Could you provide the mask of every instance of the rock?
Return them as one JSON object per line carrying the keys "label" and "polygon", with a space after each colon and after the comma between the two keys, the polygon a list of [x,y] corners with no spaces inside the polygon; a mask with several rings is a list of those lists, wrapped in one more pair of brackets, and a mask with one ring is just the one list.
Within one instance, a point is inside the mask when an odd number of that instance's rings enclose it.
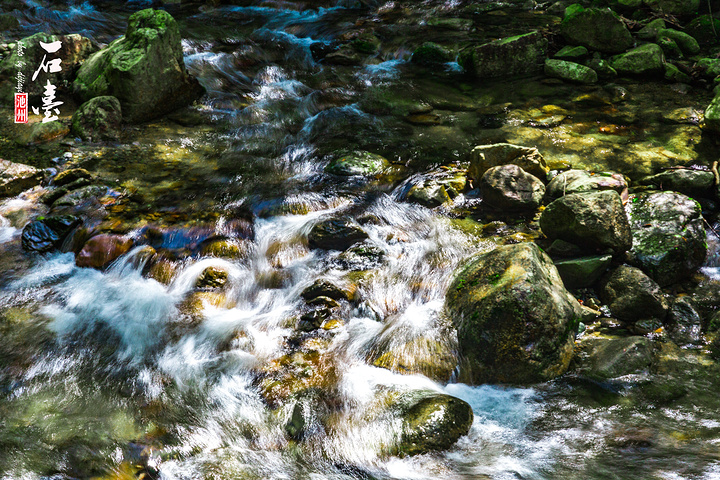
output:
{"label": "rock", "polygon": [[185,69],[179,29],[174,19],[166,11],[146,9],[130,15],[125,35],[112,42],[108,47],[94,54],[81,66],[73,85],[75,94],[85,101],[98,96],[115,96],[120,102],[124,119],[130,122],[140,122],[152,119],[190,103],[202,93],[202,89],[195,79],[191,78]]}
{"label": "rock", "polygon": [[717,134],[720,134],[720,95],[716,95],[715,97],[705,111],[704,119],[703,130]]}
{"label": "rock", "polygon": [[108,188],[104,186],[96,185],[88,185],[65,194],[61,197],[53,202],[53,206],[68,206],[72,207],[77,206],[87,201],[99,198],[107,194]]}
{"label": "rock", "polygon": [[537,31],[525,34],[496,40],[476,47],[472,47],[462,52],[459,57],[459,62],[465,71],[477,78],[490,78],[507,77],[537,73],[541,72],[547,49],[547,41]]}
{"label": "rock", "polygon": [[0,32],[3,32],[17,28],[20,24],[17,18],[11,15],[3,12],[0,16]]}
{"label": "rock", "polygon": [[698,61],[696,66],[703,72],[705,77],[709,79],[713,79],[720,75],[720,58],[703,58]]}
{"label": "rock", "polygon": [[304,289],[301,293],[301,297],[307,301],[323,296],[331,298],[335,300],[350,300],[352,296],[351,292],[344,290],[327,280],[319,279],[312,284]]}
{"label": "rock", "polygon": [[346,44],[340,46],[338,49],[328,54],[324,58],[324,62],[331,64],[351,66],[361,65],[368,55],[360,52],[359,52],[350,45]]}
{"label": "rock", "polygon": [[672,39],[668,37],[663,36],[659,36],[656,43],[660,46],[666,58],[671,58],[680,59],[684,58],[682,51],[676,42]]}
{"label": "rock", "polygon": [[483,202],[494,208],[513,211],[534,210],[540,206],[545,192],[545,185],[536,177],[527,173],[520,167],[510,164],[490,168],[483,175],[479,185],[483,196]]}
{"label": "rock", "polygon": [[30,166],[1,159],[0,160],[0,197],[13,197],[26,190],[40,184],[43,178],[43,171]]}
{"label": "rock", "polygon": [[472,409],[468,403],[458,398],[448,395],[430,391],[408,393],[398,401],[399,414],[402,420],[402,434],[397,448],[400,455],[414,455],[445,450],[452,446],[458,439],[468,433],[474,418]]}
{"label": "rock", "polygon": [[668,305],[658,284],[637,268],[624,265],[615,269],[603,278],[599,287],[600,298],[609,308],[612,315],[625,323],[632,324],[642,320],[652,320],[663,323],[667,313]]}
{"label": "rock", "polygon": [[594,191],[614,190],[622,196],[627,196],[627,191],[628,185],[623,175],[611,172],[591,172],[584,170],[572,169],[561,173],[554,177],[548,184],[546,188],[545,198],[545,202],[549,203],[556,199],[568,194],[582,193]]}
{"label": "rock", "polygon": [[649,370],[652,360],[652,345],[649,339],[641,336],[621,337],[589,336],[582,339],[579,346],[580,352],[578,356],[583,358],[582,366],[579,370],[584,375],[596,380],[604,380]]}
{"label": "rock", "polygon": [[218,289],[224,287],[228,279],[228,271],[221,267],[210,266],[203,270],[199,277],[196,279],[195,288],[200,289]]}
{"label": "rock", "polygon": [[678,298],[673,302],[667,317],[667,330],[670,337],[675,343],[681,346],[689,344],[701,344],[703,339],[701,334],[702,320],[700,315],[697,310],[697,306],[690,296],[683,296]]}
{"label": "rock", "polygon": [[660,29],[657,34],[658,38],[666,37],[671,39],[676,42],[676,43],[683,53],[687,55],[694,55],[700,52],[700,47],[696,39],[686,33],[672,29]]}
{"label": "rock", "polygon": [[71,231],[76,227],[82,223],[79,218],[71,215],[64,215],[62,216],[39,217],[29,223],[23,228],[22,235],[22,248],[27,251],[33,251],[42,253],[60,247]]}
{"label": "rock", "polygon": [[566,288],[571,289],[587,288],[592,286],[605,272],[611,263],[612,255],[603,255],[601,256],[584,257],[555,261],[554,263]]}
{"label": "rock", "polygon": [[562,60],[567,60],[571,61],[580,60],[588,56],[589,53],[586,47],[581,46],[577,46],[567,45],[564,47],[554,55],[554,59],[555,58]]}
{"label": "rock", "polygon": [[453,60],[451,52],[436,43],[430,42],[425,42],[413,52],[411,59],[412,63],[417,63],[423,65],[435,65],[449,62]]}
{"label": "rock", "polygon": [[595,71],[600,79],[607,80],[614,79],[617,75],[617,71],[605,60],[597,58],[593,58],[586,61],[585,65]]}
{"label": "rock", "polygon": [[160,258],[159,260],[152,264],[146,276],[155,280],[165,285],[170,285],[174,278],[178,268],[177,263],[171,261],[163,258]]}
{"label": "rock", "polygon": [[220,258],[235,259],[245,258],[246,254],[245,248],[241,248],[241,246],[238,242],[228,239],[216,239],[218,240],[213,240],[203,245],[200,251],[201,256],[208,256]]}
{"label": "rock", "polygon": [[497,166],[511,164],[521,167],[524,171],[541,179],[546,179],[549,169],[544,159],[537,149],[533,147],[526,147],[504,143],[496,144],[476,146],[470,153],[470,163],[468,169],[468,177],[474,180],[479,181],[488,169]]}
{"label": "rock", "polygon": [[561,257],[559,258],[577,257],[582,255],[583,253],[582,249],[576,245],[565,241],[560,239],[555,239],[551,244],[549,248],[548,246],[547,252],[552,258]]}
{"label": "rock", "polygon": [[641,185],[653,186],[663,190],[675,191],[694,198],[698,197],[702,198],[711,196],[711,190],[714,185],[715,178],[713,172],[707,171],[681,168],[669,170],[641,179],[638,183]]}
{"label": "rock", "polygon": [[664,78],[668,81],[674,83],[684,83],[689,84],[692,80],[688,75],[682,72],[674,65],[670,63],[665,63],[664,66],[665,71],[664,74]]}
{"label": "rock", "polygon": [[320,222],[314,226],[308,236],[308,239],[310,248],[317,248],[329,250],[344,250],[356,243],[368,238],[367,234],[363,229],[347,220],[341,219],[331,219]]}
{"label": "rock", "polygon": [[343,252],[338,256],[337,261],[342,268],[346,270],[357,271],[361,271],[373,269],[379,267],[382,263],[385,257],[385,251],[374,245],[366,242],[352,246]]}
{"label": "rock", "polygon": [[662,286],[672,284],[688,276],[704,263],[707,251],[706,237],[700,206],[696,201],[684,195],[673,192],[631,194],[626,206],[633,237],[633,246],[630,252],[633,258],[647,274]]}
{"label": "rock", "polygon": [[700,0],[643,0],[644,3],[654,11],[666,14],[682,16],[685,15],[689,15],[697,13],[700,2]]}
{"label": "rock", "polygon": [[460,364],[460,381],[475,384],[489,382],[524,384],[549,380],[565,372],[572,357],[574,338],[583,313],[578,302],[564,287],[557,271],[550,258],[532,242],[502,246],[469,259],[457,271],[447,292],[445,308],[458,333]]}
{"label": "rock", "polygon": [[54,178],[53,176],[52,183],[56,186],[66,186],[72,184],[78,180],[83,179],[88,180],[92,178],[92,175],[86,169],[80,168],[73,168],[58,173]]}
{"label": "rock", "polygon": [[381,348],[374,357],[369,359],[373,365],[403,374],[421,374],[441,383],[448,383],[458,363],[457,354],[448,344],[449,342],[435,340],[424,336],[419,336],[402,343],[392,342],[385,348]]}
{"label": "rock", "polygon": [[[58,93],[65,94],[70,93],[70,84],[78,67],[94,50],[91,40],[78,34],[64,35],[49,35],[45,33],[38,33],[22,39],[16,43],[23,45],[22,55],[18,54],[17,45],[0,63],[0,97],[5,104],[11,104],[14,96],[17,79],[21,72],[24,77],[25,92],[28,93],[30,105],[38,106],[42,104],[41,98],[48,82],[56,87]],[[47,62],[56,59],[60,59],[60,71],[52,72],[50,67],[47,72],[41,70],[37,77],[33,80],[33,76],[43,60]],[[50,53],[41,46],[41,42],[45,44],[50,44],[60,41],[60,48],[56,52]]]}
{"label": "rock", "polygon": [[637,32],[638,39],[649,41],[655,40],[658,36],[659,31],[666,28],[666,22],[661,18],[657,18],[651,21]]}
{"label": "rock", "polygon": [[118,138],[119,130],[122,119],[122,114],[120,102],[116,97],[110,96],[100,96],[91,99],[81,105],[73,115],[72,120],[72,132],[84,140],[114,140]]}
{"label": "rock", "polygon": [[60,121],[52,121],[48,122],[36,122],[25,125],[26,128],[22,128],[20,133],[16,138],[16,142],[22,145],[29,145],[45,143],[61,138],[68,134],[70,130],[64,122]]}
{"label": "rock", "polygon": [[442,205],[451,202],[452,198],[445,185],[434,182],[428,179],[421,179],[419,183],[412,185],[403,199],[422,205],[428,208],[434,208]]}
{"label": "rock", "polygon": [[620,195],[614,190],[606,190],[566,195],[550,203],[543,212],[540,218],[540,225],[543,232],[549,239],[561,239],[579,246],[587,251],[611,249],[616,253],[624,252],[632,247],[632,239],[629,223],[623,207]]}
{"label": "rock", "polygon": [[632,46],[633,42],[632,36],[623,22],[615,13],[608,9],[589,8],[577,10],[563,19],[560,30],[562,35],[568,43],[575,45],[582,45],[589,49],[607,53],[617,53],[625,51]]}
{"label": "rock", "polygon": [[720,19],[715,18],[711,15],[705,14],[707,15],[700,15],[688,23],[685,27],[685,32],[695,38],[700,45],[710,45],[715,44],[718,40],[718,34],[720,34]]}
{"label": "rock", "polygon": [[375,175],[383,172],[391,164],[383,157],[376,154],[364,151],[354,151],[352,152],[343,152],[336,156],[328,165],[325,169],[325,171],[332,174],[344,176],[361,175]]}
{"label": "rock", "polygon": [[76,255],[75,262],[78,267],[84,267],[101,269],[106,267],[120,256],[128,252],[133,246],[133,240],[127,237],[111,234],[100,234],[89,239],[78,254]]}
{"label": "rock", "polygon": [[649,43],[635,48],[623,54],[615,56],[610,59],[611,66],[621,75],[647,75],[659,73],[663,71],[663,52],[660,46],[653,43]]}
{"label": "rock", "polygon": [[546,59],[544,69],[544,73],[548,76],[572,82],[583,84],[589,84],[596,83],[598,79],[597,73],[590,68],[576,63],[562,60]]}

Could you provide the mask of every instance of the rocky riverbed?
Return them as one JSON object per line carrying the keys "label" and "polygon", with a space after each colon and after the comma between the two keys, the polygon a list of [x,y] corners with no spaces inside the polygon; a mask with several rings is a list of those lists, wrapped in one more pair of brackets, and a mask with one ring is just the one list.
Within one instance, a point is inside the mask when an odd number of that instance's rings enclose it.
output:
{"label": "rocky riverbed", "polygon": [[[717,155],[720,138],[720,2],[666,0],[590,2],[296,2],[274,1],[70,2],[16,0],[0,7],[0,251],[0,479],[456,478],[584,478],[713,479],[718,475],[720,318],[720,178]],[[45,103],[47,81],[57,87],[58,120],[13,123],[12,98],[19,81],[34,107]],[[33,75],[56,41],[60,68]]]}

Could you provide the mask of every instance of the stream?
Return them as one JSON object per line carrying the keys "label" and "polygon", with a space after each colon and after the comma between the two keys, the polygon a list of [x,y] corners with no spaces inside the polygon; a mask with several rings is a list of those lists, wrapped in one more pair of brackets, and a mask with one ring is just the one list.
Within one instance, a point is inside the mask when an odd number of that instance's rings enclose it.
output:
{"label": "stream", "polygon": [[[0,201],[0,367],[0,480],[134,479],[528,479],[720,479],[720,371],[698,352],[688,351],[667,369],[688,394],[666,402],[646,401],[636,386],[653,381],[653,371],[600,383],[569,375],[530,388],[438,382],[428,372],[444,351],[454,351],[458,340],[443,315],[445,292],[461,260],[501,244],[532,240],[540,234],[533,218],[510,220],[475,214],[472,190],[434,209],[406,201],[408,187],[433,175],[462,167],[472,146],[499,141],[536,146],[552,165],[618,171],[634,179],[664,165],[694,161],[708,166],[715,159],[691,113],[707,104],[712,94],[664,83],[628,83],[605,87],[582,87],[530,78],[500,82],[474,82],[463,77],[456,61],[434,71],[410,63],[411,52],[426,39],[478,40],[552,24],[557,17],[504,1],[495,11],[505,14],[468,13],[473,4],[460,1],[377,4],[347,0],[302,3],[274,0],[215,6],[194,2],[166,6],[181,26],[185,65],[207,91],[195,105],[148,124],[129,127],[118,143],[105,147],[72,145],[70,161],[87,166],[122,195],[110,215],[134,239],[146,238],[152,225],[163,231],[162,247],[178,252],[171,280],[164,282],[148,277],[146,247],[135,247],[105,271],[76,267],[73,253],[23,256],[19,246],[23,224],[34,207],[33,192]],[[471,430],[447,451],[401,457],[386,449],[398,435],[398,419],[383,408],[393,395],[419,389],[447,393],[469,402],[475,415]],[[42,1],[22,0],[19,28],[6,35],[5,42],[43,31],[79,33],[104,45],[124,32],[127,16],[153,2],[71,2],[63,8]],[[295,326],[306,306],[301,293],[320,278],[353,291],[316,333],[298,336]],[[321,220],[355,218],[369,236],[357,254],[308,248],[307,235]],[[360,65],[329,64],[317,53],[361,28],[373,29],[384,41],[376,56]],[[338,177],[324,172],[334,152],[345,149],[374,151],[392,162],[390,172],[377,177]],[[217,258],[187,246],[215,234],[238,231],[236,218],[252,218],[252,234],[235,236],[238,258]],[[221,297],[195,291],[195,284],[209,266],[229,272]],[[300,443],[288,437],[286,426],[299,407],[303,413],[305,437]],[[332,389],[332,398],[295,403],[291,394],[308,389]],[[407,370],[377,367],[386,353]],[[718,263],[710,260],[702,274],[716,280]]]}

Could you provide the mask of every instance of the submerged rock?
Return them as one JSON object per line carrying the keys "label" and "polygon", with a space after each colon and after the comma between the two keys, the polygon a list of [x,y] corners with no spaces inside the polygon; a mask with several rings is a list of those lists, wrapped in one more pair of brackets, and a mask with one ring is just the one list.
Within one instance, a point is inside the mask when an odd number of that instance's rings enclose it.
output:
{"label": "submerged rock", "polygon": [[391,165],[383,156],[369,152],[363,151],[354,151],[341,153],[332,160],[325,169],[326,172],[341,176],[364,175],[373,175],[381,173]]}
{"label": "submerged rock", "polygon": [[515,165],[503,165],[488,169],[483,175],[479,185],[483,196],[483,202],[494,208],[517,211],[537,209],[541,204],[545,191],[545,185],[536,177],[527,173],[521,168]]}
{"label": "submerged rock", "polygon": [[202,88],[185,70],[179,29],[175,20],[166,11],[146,9],[130,15],[125,35],[114,41],[106,48],[92,55],[81,67],[74,82],[74,92],[85,101],[95,97],[111,95],[118,98],[122,107],[123,117],[130,122],[141,122],[157,117],[189,103],[201,94]]}
{"label": "submerged rock", "polygon": [[622,21],[615,13],[608,9],[600,9],[594,8],[586,9],[580,8],[564,18],[561,25],[561,34],[569,44],[585,46],[589,49],[607,53],[618,53],[624,51],[633,45],[633,40],[630,32]]}
{"label": "submerged rock", "polygon": [[425,42],[413,52],[411,59],[412,63],[417,63],[423,65],[435,65],[449,62],[453,60],[451,52],[436,43],[430,42]]}
{"label": "submerged rock", "polygon": [[132,239],[124,236],[109,234],[101,234],[93,237],[88,240],[76,256],[75,262],[77,266],[101,269],[106,267],[120,256],[128,252],[134,243]]}
{"label": "submerged rock", "polygon": [[43,178],[43,171],[30,166],[1,159],[0,160],[0,197],[13,197],[26,190],[40,184]]}
{"label": "submerged rock", "polygon": [[572,357],[575,334],[583,313],[578,302],[564,287],[557,270],[548,256],[531,242],[500,247],[472,258],[459,268],[447,292],[446,309],[458,332],[461,380],[470,383],[494,382],[524,384],[549,380],[565,372]]}
{"label": "submerged rock", "polygon": [[579,246],[587,250],[602,250],[608,248],[613,249],[617,253],[628,250],[632,245],[632,237],[629,223],[619,194],[613,190],[607,190],[566,195],[550,203],[544,211],[540,219],[540,225],[543,232],[549,239],[561,239]]}
{"label": "submerged rock", "polygon": [[527,147],[505,143],[485,145],[476,146],[470,153],[470,164],[468,168],[468,177],[478,182],[488,169],[497,166],[511,164],[519,166],[526,172],[542,180],[546,178],[549,170],[544,159],[537,149],[533,147]]}
{"label": "submerged rock", "polygon": [[468,403],[456,397],[431,391],[408,394],[401,398],[398,404],[402,421],[402,433],[397,449],[401,455],[415,455],[448,449],[461,437],[469,432],[474,417],[472,409]]}
{"label": "submerged rock", "polygon": [[674,283],[688,276],[704,263],[707,251],[706,235],[703,224],[700,205],[694,200],[684,195],[673,192],[658,192],[632,194],[626,206],[633,237],[633,246],[630,252],[634,260],[646,273],[662,286]]}
{"label": "submerged rock", "polygon": [[588,377],[598,380],[603,380],[648,370],[652,361],[652,345],[649,339],[641,336],[621,337],[588,336],[579,342],[579,356],[582,360],[579,372]]}
{"label": "submerged rock", "polygon": [[460,54],[459,62],[465,71],[478,78],[493,78],[532,74],[542,71],[543,63],[545,59],[547,50],[547,41],[538,31],[525,34],[501,39],[468,49]]}
{"label": "submerged rock", "polygon": [[341,219],[331,219],[320,222],[314,226],[308,236],[308,239],[310,248],[315,248],[331,250],[344,250],[356,243],[368,238],[368,234],[363,229],[347,220]]}
{"label": "submerged rock", "polygon": [[659,323],[664,321],[667,314],[668,305],[658,284],[637,268],[624,265],[617,268],[604,277],[599,288],[600,298],[607,305],[614,316],[625,323],[631,324],[644,320],[653,320]]}
{"label": "submerged rock", "polygon": [[117,139],[122,118],[122,114],[120,102],[116,97],[110,96],[98,96],[82,104],[73,115],[72,120],[72,132],[84,140],[110,140]]}

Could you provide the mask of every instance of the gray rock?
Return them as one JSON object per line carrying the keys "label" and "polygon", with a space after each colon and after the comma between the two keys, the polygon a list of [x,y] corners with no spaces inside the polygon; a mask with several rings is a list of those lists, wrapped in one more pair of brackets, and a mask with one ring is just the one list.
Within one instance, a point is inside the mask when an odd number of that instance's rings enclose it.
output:
{"label": "gray rock", "polygon": [[641,336],[635,336],[619,338],[596,336],[591,336],[582,339],[579,343],[580,352],[578,356],[583,359],[580,373],[597,380],[603,380],[648,370],[652,361],[652,346],[650,340]]}
{"label": "gray rock", "polygon": [[612,249],[617,253],[628,250],[632,244],[632,240],[630,228],[619,194],[613,190],[566,195],[550,203],[543,212],[540,221],[541,230],[549,239],[561,239],[579,246],[587,251]]}
{"label": "gray rock", "polygon": [[673,192],[658,192],[656,193],[640,193],[631,195],[626,205],[626,209],[630,223],[633,239],[633,246],[630,252],[635,262],[651,277],[662,286],[672,284],[688,276],[704,263],[707,251],[706,237],[700,206],[696,201],[682,194]]}
{"label": "gray rock", "polygon": [[519,166],[526,172],[542,180],[546,178],[549,170],[544,159],[537,149],[538,148],[514,145],[506,143],[493,144],[476,146],[470,153],[470,164],[468,168],[468,177],[478,182],[488,169],[497,166],[511,164]]}
{"label": "gray rock", "polygon": [[617,192],[621,195],[627,195],[628,184],[623,175],[611,172],[599,172],[595,173],[584,170],[572,169],[561,173],[554,177],[548,184],[546,188],[545,202],[548,203],[567,194],[581,193],[594,191],[613,190]]}
{"label": "gray rock", "polygon": [[469,259],[457,270],[446,295],[446,310],[458,333],[461,381],[472,383],[494,382],[524,384],[549,380],[565,372],[572,357],[575,333],[583,315],[580,304],[564,287],[557,271],[550,258],[533,243],[502,246]]}
{"label": "gray rock", "polygon": [[571,289],[587,288],[592,286],[605,272],[611,263],[612,255],[602,255],[600,256],[594,256],[560,260],[554,262],[566,288]]}
{"label": "gray rock", "polygon": [[497,209],[516,211],[535,210],[540,206],[545,192],[545,185],[536,177],[527,173],[521,168],[515,165],[503,165],[488,169],[483,175],[479,185],[483,196],[483,202]]}
{"label": "gray rock", "polygon": [[694,198],[697,197],[708,197],[711,193],[712,188],[715,180],[713,172],[708,171],[689,169],[672,169],[644,178],[639,181],[640,185],[654,186],[663,190],[676,191]]}
{"label": "gray rock", "polygon": [[39,184],[43,178],[43,171],[30,166],[1,159],[0,160],[0,197],[10,197],[15,196],[22,192]]}
{"label": "gray rock", "polygon": [[664,321],[667,314],[668,305],[658,284],[637,268],[624,265],[615,269],[603,278],[599,287],[600,298],[609,308],[613,316],[626,323],[631,324],[645,320],[651,320],[659,323]]}
{"label": "gray rock", "polygon": [[547,40],[536,31],[522,35],[499,39],[492,42],[468,49],[460,54],[459,61],[465,71],[478,78],[493,78],[532,74],[542,71],[543,65],[547,51]]}
{"label": "gray rock", "polygon": [[670,308],[667,319],[667,329],[671,339],[678,345],[695,344],[701,344],[703,339],[701,331],[702,327],[702,320],[700,315],[697,310],[697,306],[690,296],[683,296],[676,299]]}
{"label": "gray rock", "polygon": [[363,229],[347,220],[341,219],[331,219],[320,222],[314,226],[308,236],[309,244],[311,248],[315,248],[331,250],[344,250],[356,243],[368,238],[367,234]]}
{"label": "gray rock", "polygon": [[389,162],[383,157],[377,154],[365,151],[351,151],[338,153],[325,169],[326,172],[341,176],[364,175],[373,175],[378,174],[390,166]]}

